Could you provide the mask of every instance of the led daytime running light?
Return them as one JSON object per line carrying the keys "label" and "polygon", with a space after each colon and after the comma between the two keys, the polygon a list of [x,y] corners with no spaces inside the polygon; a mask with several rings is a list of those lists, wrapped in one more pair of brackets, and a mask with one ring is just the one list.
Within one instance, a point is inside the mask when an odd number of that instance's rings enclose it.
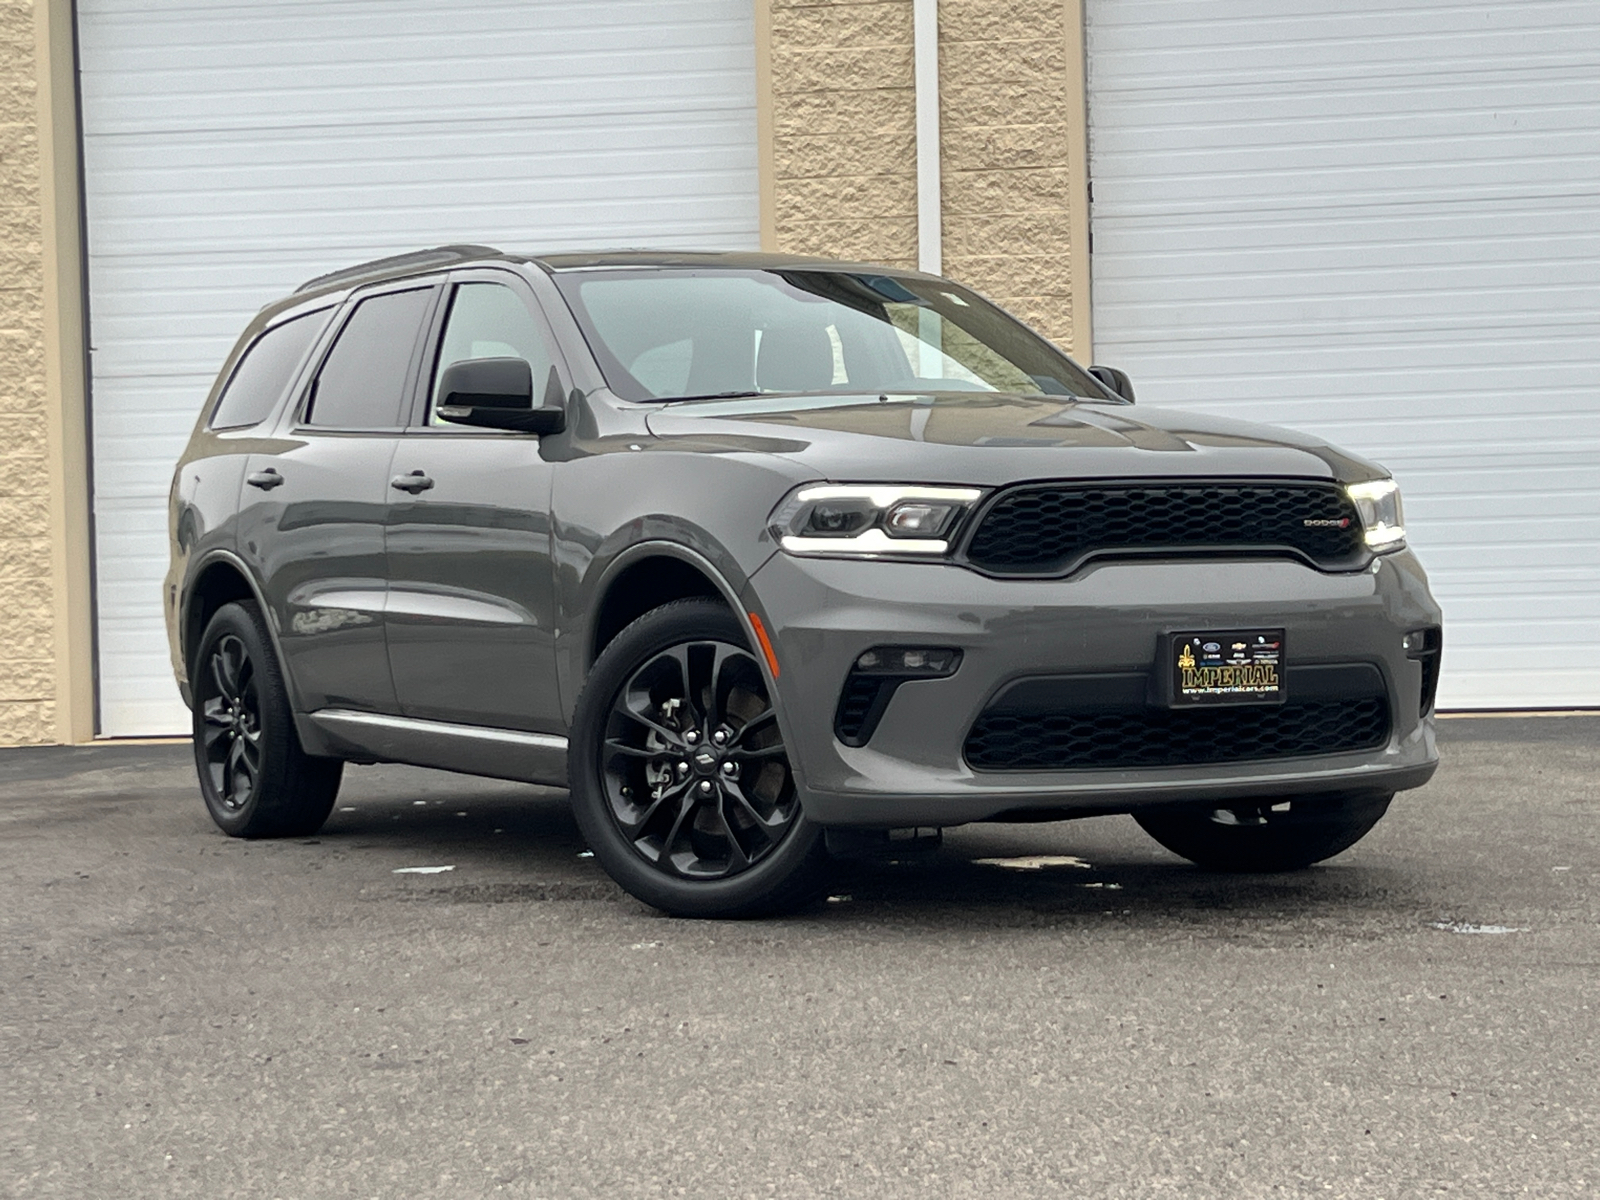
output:
{"label": "led daytime running light", "polygon": [[1364,540],[1369,548],[1378,552],[1396,549],[1404,545],[1406,536],[1399,487],[1391,478],[1347,485],[1346,492],[1356,508],[1364,526]]}
{"label": "led daytime running light", "polygon": [[770,523],[771,532],[784,550],[792,554],[861,557],[941,557],[950,551],[949,535],[983,494],[982,489],[918,485],[860,485],[812,484],[797,489],[775,510]]}

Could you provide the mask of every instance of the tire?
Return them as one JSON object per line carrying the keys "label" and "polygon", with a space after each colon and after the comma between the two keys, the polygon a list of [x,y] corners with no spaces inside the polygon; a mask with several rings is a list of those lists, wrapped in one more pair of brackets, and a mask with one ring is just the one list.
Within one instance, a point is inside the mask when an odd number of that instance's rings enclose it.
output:
{"label": "tire", "polygon": [[1394,794],[1380,794],[1294,797],[1286,802],[1289,807],[1275,809],[1273,800],[1250,806],[1151,809],[1133,813],[1138,824],[1163,847],[1205,869],[1229,872],[1273,872],[1297,870],[1332,857],[1348,849],[1369,832],[1384,815]]}
{"label": "tire", "polygon": [[284,680],[258,606],[248,601],[225,604],[210,620],[200,640],[191,667],[191,694],[193,698],[193,743],[202,796],[215,823],[230,836],[248,838],[308,836],[320,829],[333,807],[342,776],[343,760],[309,756],[302,748],[293,721]]}
{"label": "tire", "polygon": [[806,819],[763,674],[735,614],[715,600],[693,599],[668,603],[635,620],[614,639],[596,661],[577,704],[569,756],[570,795],[577,823],[599,863],[629,894],[672,915],[707,918],[752,917],[790,910],[814,898],[826,879],[828,860],[821,829]]}

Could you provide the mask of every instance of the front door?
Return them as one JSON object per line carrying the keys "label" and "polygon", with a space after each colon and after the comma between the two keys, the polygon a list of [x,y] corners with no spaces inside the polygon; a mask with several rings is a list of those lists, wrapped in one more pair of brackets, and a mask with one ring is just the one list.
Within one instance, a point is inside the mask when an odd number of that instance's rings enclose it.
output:
{"label": "front door", "polygon": [[506,272],[486,271],[454,275],[414,419],[393,460],[387,539],[390,586],[385,615],[390,664],[401,711],[410,717],[544,733],[564,732],[554,666],[555,618],[549,519],[553,466],[542,457],[539,436],[449,425],[433,415],[439,378],[450,364],[469,358],[521,357],[530,363],[536,385],[552,399],[564,395],[563,372],[532,293],[520,279]]}
{"label": "front door", "polygon": [[421,334],[438,288],[411,283],[365,295],[347,310],[343,325],[286,429],[248,458],[241,508],[239,547],[261,582],[298,705],[305,711],[332,708],[385,713],[398,711],[386,653],[382,617],[387,590],[384,538],[392,460],[401,439],[403,413],[420,358]]}

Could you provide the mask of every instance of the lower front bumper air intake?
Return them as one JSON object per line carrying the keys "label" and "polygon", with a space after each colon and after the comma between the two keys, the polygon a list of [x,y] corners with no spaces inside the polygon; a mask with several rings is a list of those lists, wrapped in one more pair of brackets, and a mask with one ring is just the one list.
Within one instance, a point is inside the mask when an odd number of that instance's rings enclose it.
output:
{"label": "lower front bumper air intake", "polygon": [[1293,667],[1286,672],[1286,701],[1277,705],[1233,705],[1193,709],[1174,709],[1150,704],[1150,679],[1146,673],[1047,676],[1022,679],[1010,685],[984,709],[965,739],[964,758],[977,771],[1135,768],[1246,762],[1352,752],[1385,746],[1392,724],[1387,687],[1376,665],[1360,663]]}

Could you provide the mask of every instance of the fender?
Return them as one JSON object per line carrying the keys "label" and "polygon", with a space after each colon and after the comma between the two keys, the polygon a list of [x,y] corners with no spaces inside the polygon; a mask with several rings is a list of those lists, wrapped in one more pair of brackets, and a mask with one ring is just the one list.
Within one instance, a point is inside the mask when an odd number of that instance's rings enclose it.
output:
{"label": "fender", "polygon": [[[278,625],[273,612],[265,601],[261,585],[248,563],[232,550],[218,547],[191,561],[184,583],[179,614],[179,639],[186,674],[193,670],[189,658],[192,649],[188,637],[194,581],[213,565],[223,561],[233,568],[245,581],[257,606],[264,615],[272,650],[278,662],[288,695],[291,711],[302,745],[310,755],[328,755],[331,749],[323,732],[305,719],[296,681],[283,666],[285,659],[280,643]],[[180,682],[186,702],[193,706],[187,678]]]}
{"label": "fender", "polygon": [[[592,618],[598,606],[593,599],[604,594],[617,577],[635,563],[649,557],[672,557],[695,567],[712,582],[736,616],[750,646],[757,649],[755,657],[776,709],[779,726],[787,745],[796,745],[778,684],[765,655],[759,651],[763,640],[758,636],[752,617],[760,618],[770,632],[773,623],[761,605],[748,576],[738,589],[702,552],[681,543],[663,540],[652,540],[632,544],[612,558],[587,587],[579,586],[592,602],[582,608],[582,638],[576,648],[570,644],[559,659],[563,700],[569,728],[578,695],[593,663],[588,660],[587,647]],[[805,786],[802,768],[795,755],[790,757],[790,768],[803,794]],[[582,659],[580,669],[573,659]],[[771,554],[758,567],[770,560]]]}
{"label": "fender", "polygon": [[566,644],[558,655],[563,703],[569,722],[580,690],[592,664],[589,648],[599,598],[607,592],[621,574],[638,562],[651,557],[671,557],[692,566],[710,580],[729,606],[736,612],[752,645],[758,644],[741,595],[748,584],[748,576],[737,586],[702,552],[683,543],[662,539],[653,539],[629,545],[614,556],[597,572],[578,582],[574,603],[569,609],[563,601],[563,618],[571,618],[570,633],[562,639]]}

